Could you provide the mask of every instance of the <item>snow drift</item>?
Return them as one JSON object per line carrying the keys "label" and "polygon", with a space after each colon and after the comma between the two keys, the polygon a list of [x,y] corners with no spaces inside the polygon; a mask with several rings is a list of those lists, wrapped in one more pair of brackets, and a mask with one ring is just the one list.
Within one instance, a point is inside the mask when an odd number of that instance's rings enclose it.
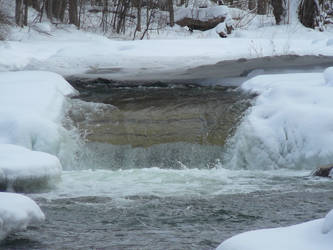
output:
{"label": "snow drift", "polygon": [[238,128],[234,136],[229,142],[229,151],[225,160],[233,168],[239,167],[249,169],[256,169],[260,166],[265,169],[290,168],[301,169],[312,169],[320,165],[325,165],[333,162],[333,108],[333,89],[331,84],[333,80],[333,68],[329,68],[323,73],[294,74],[276,75],[266,75],[258,76],[244,83],[241,88],[245,91],[255,92],[259,95]]}
{"label": "snow drift", "polygon": [[59,161],[56,156],[63,156],[72,151],[68,150],[64,145],[68,143],[70,135],[62,125],[66,100],[66,96],[73,95],[77,92],[61,77],[55,73],[35,71],[27,71],[25,72],[8,72],[0,73],[0,174],[0,183],[2,189],[11,188],[22,191],[33,182],[36,183],[46,183],[50,180],[59,178],[61,171],[61,166]]}
{"label": "snow drift", "polygon": [[330,225],[330,229],[332,229],[332,214],[333,210],[323,219],[319,219],[296,225],[272,229],[266,229],[247,232],[235,236],[223,242],[217,249],[218,250],[276,250],[288,249],[297,250],[331,250],[333,243],[333,230],[322,232],[324,226],[325,230],[327,225]]}
{"label": "snow drift", "polygon": [[44,221],[45,217],[43,213],[37,204],[29,198],[25,196],[18,194],[6,193],[0,192],[0,241],[4,239],[7,235],[13,232],[18,231],[24,230],[30,225],[34,224],[38,224]]}

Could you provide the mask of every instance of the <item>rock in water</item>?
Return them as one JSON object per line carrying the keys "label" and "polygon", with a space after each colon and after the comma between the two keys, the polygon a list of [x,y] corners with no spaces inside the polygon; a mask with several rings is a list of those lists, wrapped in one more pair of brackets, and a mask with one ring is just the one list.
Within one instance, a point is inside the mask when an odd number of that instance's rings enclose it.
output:
{"label": "rock in water", "polygon": [[322,166],[318,167],[313,173],[312,175],[314,176],[327,177],[331,178],[333,174],[332,168],[333,170],[333,164],[329,164],[331,165]]}

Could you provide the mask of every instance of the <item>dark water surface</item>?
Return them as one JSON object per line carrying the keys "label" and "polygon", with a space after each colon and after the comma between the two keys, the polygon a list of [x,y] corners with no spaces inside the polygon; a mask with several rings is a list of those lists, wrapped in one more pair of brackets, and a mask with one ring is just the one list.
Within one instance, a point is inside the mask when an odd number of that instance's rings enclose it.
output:
{"label": "dark water surface", "polygon": [[211,197],[175,197],[161,198],[153,196],[137,196],[127,197],[122,200],[115,200],[105,197],[86,197],[52,200],[38,199],[37,202],[45,213],[47,218],[46,223],[39,228],[32,228],[28,231],[12,235],[1,245],[1,249],[213,249],[222,241],[238,233],[255,229],[289,225],[323,217],[333,206],[333,193],[329,190],[319,192],[290,192],[286,193],[274,192],[256,192],[248,194],[228,195],[222,195]]}

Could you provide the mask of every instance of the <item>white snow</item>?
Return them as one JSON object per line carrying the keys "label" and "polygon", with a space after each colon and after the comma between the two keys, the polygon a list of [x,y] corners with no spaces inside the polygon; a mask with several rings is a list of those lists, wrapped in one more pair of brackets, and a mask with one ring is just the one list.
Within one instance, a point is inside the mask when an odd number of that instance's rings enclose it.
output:
{"label": "white snow", "polygon": [[56,155],[59,153],[60,140],[62,131],[61,122],[63,115],[65,96],[76,94],[75,90],[60,76],[54,73],[37,71],[28,71],[24,72],[0,72],[0,143],[19,145],[34,150],[47,152]]}
{"label": "white snow", "polygon": [[175,11],[175,21],[181,20],[185,18],[191,18],[196,19],[202,21],[207,21],[211,19],[223,17],[225,17],[228,15],[229,9],[227,6],[215,6],[217,7],[199,8],[177,8]]}
{"label": "white snow", "polygon": [[14,189],[23,182],[40,180],[47,179],[45,180],[51,179],[60,178],[61,174],[61,165],[57,157],[43,152],[32,151],[23,147],[18,146],[9,144],[0,144],[0,169],[2,173],[0,176],[0,183],[7,183],[7,189]]}
{"label": "white snow", "polygon": [[333,89],[330,83],[332,79],[332,68],[328,68],[324,73],[307,73],[257,76],[249,80],[242,85],[243,90],[257,93],[259,95],[256,99],[254,105],[249,111],[238,128],[235,136],[231,139],[232,157],[228,162],[234,167],[238,166],[249,169],[256,169],[260,166],[264,169],[289,168],[306,169],[312,169],[317,166],[328,164],[333,161],[333,134],[332,130],[333,124]]}
{"label": "white snow", "polygon": [[25,196],[19,194],[7,193],[0,192],[0,241],[6,237],[10,233],[17,231],[25,230],[28,226],[34,224],[38,224],[44,221],[45,217],[43,213],[35,202],[29,198]]}
{"label": "white snow", "polygon": [[332,231],[333,231],[333,210],[332,210],[325,216],[323,225],[322,226],[321,232],[324,234],[326,234]]}
{"label": "white snow", "polygon": [[272,229],[266,229],[247,232],[235,236],[223,242],[216,250],[281,250],[287,249],[298,250],[331,250],[333,245],[333,231],[328,232],[324,235],[321,231],[322,225],[326,223],[327,217],[324,219],[319,219],[296,225]]}
{"label": "white snow", "polygon": [[63,154],[64,149],[63,145],[66,135],[66,131],[61,125],[66,97],[77,93],[62,77],[54,73],[37,71],[27,71],[25,72],[0,72],[0,170],[2,178],[0,179],[9,189],[16,185],[19,181],[21,187],[26,181],[39,180],[51,181],[58,179],[61,173],[61,165],[57,157],[44,153],[35,151],[43,151],[57,156]]}
{"label": "white snow", "polygon": [[[162,40],[124,41],[111,40],[99,35],[80,31],[69,27],[52,31],[51,35],[43,35],[33,30],[23,29],[13,32],[11,41],[0,42],[0,71],[25,70],[30,70],[34,69],[51,71],[65,75],[73,75],[88,72],[95,73],[98,69],[115,70],[118,74],[135,76],[140,73],[162,73],[168,71],[180,70],[184,71],[189,68],[207,64],[213,64],[220,61],[243,58],[252,58],[266,56],[291,54],[302,55],[333,55],[333,46],[329,46],[330,32],[318,32],[298,26],[286,26],[282,25],[278,27],[264,27],[260,28],[256,26],[248,30],[235,31],[232,36],[222,40],[214,29],[206,32],[195,33],[193,36],[183,28],[183,33],[176,33],[181,39],[170,40],[169,36]],[[202,37],[208,39],[192,39]],[[175,26],[176,30],[182,29]],[[111,76],[117,76],[116,72]],[[171,38],[175,38],[174,34]]]}
{"label": "white snow", "polygon": [[333,86],[333,67],[329,67],[331,68],[327,68],[324,72],[324,78],[327,85]]}

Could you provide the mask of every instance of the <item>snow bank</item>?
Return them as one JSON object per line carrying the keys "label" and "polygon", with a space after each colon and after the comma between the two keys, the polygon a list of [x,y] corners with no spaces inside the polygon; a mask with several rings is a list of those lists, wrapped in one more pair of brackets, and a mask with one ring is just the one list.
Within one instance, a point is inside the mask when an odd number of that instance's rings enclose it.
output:
{"label": "snow bank", "polygon": [[[0,71],[23,70],[45,70],[67,75],[74,75],[88,72],[93,74],[103,69],[104,76],[108,75],[113,79],[126,75],[134,77],[141,73],[156,73],[160,74],[169,70],[173,71],[178,70],[184,72],[189,68],[207,64],[214,64],[220,61],[237,59],[290,54],[301,55],[333,55],[333,46],[328,46],[327,42],[330,36],[329,32],[318,32],[305,30],[299,27],[287,30],[286,26],[270,27],[270,29],[260,30],[256,28],[250,31],[235,32],[235,38],[221,39],[214,29],[203,33],[189,32],[184,30],[187,39],[180,33],[176,35],[184,39],[172,40],[155,40],[133,41],[115,41],[102,36],[72,29],[64,30],[54,30],[51,36],[44,36],[23,29],[16,32],[14,38],[21,41],[12,41],[0,42]],[[188,39],[202,37],[215,39]]]}
{"label": "snow bank", "polygon": [[42,186],[50,185],[53,181],[60,178],[61,172],[61,165],[57,157],[51,155],[46,153],[34,151],[18,146],[9,144],[0,144],[0,170],[2,174],[0,176],[0,187],[3,186],[10,190],[21,191],[33,191],[37,190]]}
{"label": "snow bank", "polygon": [[45,153],[32,151],[43,151],[58,156],[62,155],[66,150],[63,146],[68,140],[68,135],[66,130],[62,126],[62,121],[66,96],[75,94],[76,92],[62,77],[54,73],[35,71],[27,71],[25,72],[8,72],[0,73],[0,183],[1,189],[13,189],[19,191],[29,191],[59,178],[61,171],[61,166],[58,159],[54,156]]}
{"label": "snow bank", "polygon": [[60,148],[62,128],[60,123],[63,115],[65,96],[76,94],[75,90],[60,76],[54,73],[35,71],[27,71],[25,72],[6,72],[0,73],[0,143],[19,145],[34,150],[47,152],[56,155],[59,153]]}
{"label": "snow bank", "polygon": [[322,226],[328,220],[327,219],[319,219],[292,226],[272,229],[268,229],[252,231],[237,235],[223,242],[217,249],[220,250],[280,250],[286,249],[299,250],[331,250],[333,245],[333,231],[323,234],[321,231]]}
{"label": "snow bank", "polygon": [[41,223],[45,220],[45,216],[36,203],[29,198],[25,196],[18,194],[6,193],[0,192],[0,241],[6,237],[9,234],[16,231],[25,230],[29,225]]}
{"label": "snow bank", "polygon": [[227,161],[232,167],[241,166],[248,169],[255,169],[262,165],[264,169],[289,168],[295,168],[312,169],[320,165],[325,165],[333,162],[333,98],[333,89],[331,84],[333,77],[332,68],[328,68],[324,73],[293,74],[275,75],[264,75],[255,77],[243,84],[241,89],[259,94],[255,101],[254,106],[250,109],[237,130],[235,135],[230,141],[230,151],[227,155]]}

